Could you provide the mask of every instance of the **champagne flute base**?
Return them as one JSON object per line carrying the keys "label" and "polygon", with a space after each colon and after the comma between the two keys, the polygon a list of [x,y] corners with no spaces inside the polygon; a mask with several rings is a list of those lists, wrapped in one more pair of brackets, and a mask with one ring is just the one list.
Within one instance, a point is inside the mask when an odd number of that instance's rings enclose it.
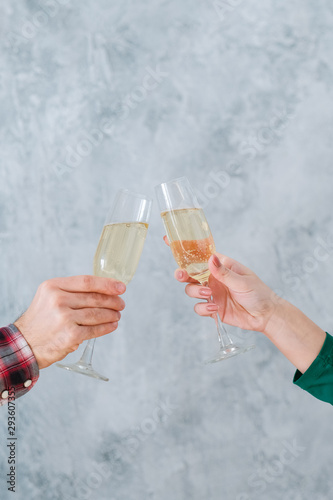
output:
{"label": "champagne flute base", "polygon": [[105,377],[97,372],[92,368],[91,364],[88,364],[80,362],[81,363],[77,363],[66,365],[58,363],[56,365],[57,367],[62,368],[69,371],[73,371],[93,378],[105,381],[109,381],[110,380],[106,377]]}
{"label": "champagne flute base", "polygon": [[216,356],[211,359],[206,361],[205,364],[210,364],[214,363],[230,358],[239,354],[244,353],[256,347],[255,345],[249,345],[240,347],[234,344],[229,344],[218,352]]}

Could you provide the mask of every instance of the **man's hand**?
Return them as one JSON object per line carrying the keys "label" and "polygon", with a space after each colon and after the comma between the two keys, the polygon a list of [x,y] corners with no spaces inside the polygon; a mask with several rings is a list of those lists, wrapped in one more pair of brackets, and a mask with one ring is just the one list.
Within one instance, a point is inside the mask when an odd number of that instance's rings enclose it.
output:
{"label": "man's hand", "polygon": [[55,278],[41,283],[31,304],[27,310],[14,324],[21,332],[32,349],[40,369],[45,368],[53,363],[62,359],[68,354],[76,350],[83,341],[96,337],[102,336],[116,330],[121,316],[120,311],[124,309],[126,303],[118,296],[126,291],[126,286],[121,282],[106,278],[85,275],[63,278]]}

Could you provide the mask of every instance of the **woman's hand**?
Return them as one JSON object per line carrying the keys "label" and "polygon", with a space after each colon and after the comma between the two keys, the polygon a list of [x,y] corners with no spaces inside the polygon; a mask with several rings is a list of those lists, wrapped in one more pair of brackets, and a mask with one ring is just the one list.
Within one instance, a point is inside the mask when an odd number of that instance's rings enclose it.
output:
{"label": "woman's hand", "polygon": [[[189,276],[185,270],[177,269],[174,274],[178,281],[188,283],[185,289],[186,294],[190,297],[200,299],[208,299],[211,295],[214,302],[198,302],[194,308],[195,312],[201,316],[210,316],[217,311],[224,323],[248,330],[254,330],[264,332],[277,304],[279,297],[265,284],[260,279],[254,272],[235,260],[222,254],[217,253],[209,258],[209,269],[211,273],[209,280],[208,287],[203,286]],[[169,244],[166,236],[163,241]]]}
{"label": "woman's hand", "polygon": [[[202,302],[197,303],[194,308],[197,313],[202,316],[210,316],[217,311],[223,322],[243,329],[263,332],[288,359],[303,373],[307,370],[318,355],[325,341],[326,333],[297,308],[277,295],[252,271],[243,265],[229,257],[217,253],[209,258],[209,269],[211,273],[209,280],[209,288],[201,285],[196,281],[189,277],[186,271],[179,269],[175,271],[175,276],[178,281],[187,283],[185,290],[188,296],[199,299],[207,298],[212,295],[214,303]],[[168,244],[166,236],[164,240]]]}
{"label": "woman's hand", "polygon": [[188,282],[185,290],[187,295],[194,298],[203,299],[212,295],[214,302],[198,302],[194,308],[196,313],[202,316],[211,316],[216,310],[224,323],[248,330],[264,331],[275,309],[278,298],[270,288],[262,282],[256,274],[243,265],[227,256],[217,253],[209,258],[209,269],[211,273],[208,284],[209,288],[201,285],[196,281],[190,278],[185,270],[177,270],[174,275],[179,282]]}

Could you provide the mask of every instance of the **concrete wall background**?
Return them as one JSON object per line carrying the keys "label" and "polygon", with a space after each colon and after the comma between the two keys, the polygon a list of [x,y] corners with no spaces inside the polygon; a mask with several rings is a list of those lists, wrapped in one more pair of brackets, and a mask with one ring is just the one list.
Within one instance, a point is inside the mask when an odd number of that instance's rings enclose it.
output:
{"label": "concrete wall background", "polygon": [[[276,288],[326,330],[333,332],[332,157],[333,110],[332,105],[333,5],[327,0],[266,1],[262,2],[234,0],[214,2],[132,0],[110,1],[45,0],[38,1],[1,2],[0,103],[0,323],[9,324],[28,306],[40,281],[53,277],[91,272],[92,260],[106,212],[117,190],[123,186],[153,195],[154,184],[186,174],[199,191],[219,249],[253,268],[271,287]],[[156,205],[139,269],[125,296],[127,306],[117,333],[97,342],[93,365],[111,378],[107,384],[51,368],[42,371],[37,387],[17,403],[18,453],[17,499],[180,500],[267,500],[326,500],[332,497],[331,408],[291,385],[294,369],[261,334],[234,331],[238,339],[256,341],[256,351],[214,366],[201,366],[202,358],[216,346],[213,321],[195,316],[190,301],[172,275],[175,264],[162,240],[163,230]],[[6,407],[1,408],[1,496],[6,497]],[[316,259],[316,249],[322,240],[331,245],[326,260]],[[288,464],[281,458],[289,446]]]}

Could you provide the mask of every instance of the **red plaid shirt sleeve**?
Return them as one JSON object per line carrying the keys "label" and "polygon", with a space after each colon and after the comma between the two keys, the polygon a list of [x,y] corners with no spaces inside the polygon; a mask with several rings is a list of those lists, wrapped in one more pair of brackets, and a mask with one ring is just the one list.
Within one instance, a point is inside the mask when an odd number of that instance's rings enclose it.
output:
{"label": "red plaid shirt sleeve", "polygon": [[21,332],[12,324],[7,326],[0,328],[0,406],[6,403],[10,394],[15,393],[15,399],[25,394],[34,386],[38,379],[39,375],[39,367],[32,351]]}

